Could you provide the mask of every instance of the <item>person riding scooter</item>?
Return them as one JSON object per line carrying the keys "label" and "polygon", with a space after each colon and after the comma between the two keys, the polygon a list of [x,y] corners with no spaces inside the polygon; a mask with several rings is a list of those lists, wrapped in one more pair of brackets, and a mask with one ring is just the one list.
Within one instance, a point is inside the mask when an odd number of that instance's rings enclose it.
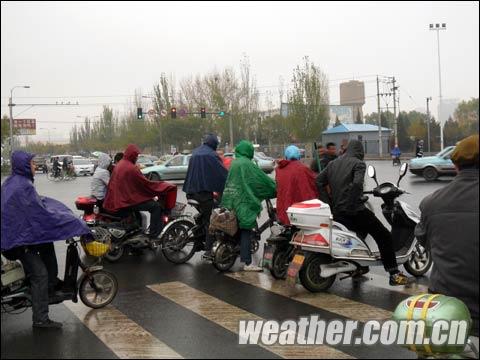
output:
{"label": "person riding scooter", "polygon": [[103,207],[103,202],[105,198],[108,185],[110,178],[110,173],[109,169],[112,163],[110,156],[104,153],[101,153],[98,158],[98,165],[94,173],[91,183],[91,195],[97,199],[97,204],[100,209],[104,208]]}
{"label": "person riding scooter", "polygon": [[214,193],[223,193],[228,172],[219,156],[216,152],[219,142],[215,133],[206,135],[202,145],[194,150],[191,158],[189,162],[186,178],[183,186],[183,190],[187,195],[187,199],[193,199],[200,203],[199,207],[206,234],[205,251],[204,257],[208,259],[212,256],[213,237],[208,232],[212,210],[214,206]]}
{"label": "person riding scooter", "polygon": [[149,239],[156,239],[161,233],[163,226],[161,217],[165,208],[159,202],[153,199],[159,197],[164,198],[167,210],[169,210],[175,206],[175,201],[169,201],[173,196],[176,200],[176,186],[167,182],[159,182],[147,180],[135,164],[140,153],[140,149],[135,144],[130,144],[124,153],[124,157],[116,166],[111,176],[103,206],[105,210],[115,213],[119,211],[128,209],[134,211],[147,211],[151,214]]}
{"label": "person riding scooter", "polygon": [[49,303],[49,292],[51,295],[62,287],[62,282],[57,279],[58,267],[53,242],[77,236],[89,235],[90,231],[84,222],[76,217],[65,205],[58,201],[47,197],[40,197],[33,186],[35,167],[33,160],[34,155],[21,151],[15,151],[12,155],[12,175],[1,185],[1,251],[8,260],[20,260],[26,272],[29,276],[32,300],[33,319],[33,327],[40,328],[60,328],[63,324],[50,320],[48,307]]}
{"label": "person riding scooter", "polygon": [[[390,274],[390,286],[405,285],[409,283],[409,278],[399,271],[393,247],[391,234],[371,210],[365,207],[363,196],[363,189],[366,166],[364,162],[364,150],[361,142],[357,140],[351,140],[348,144],[345,154],[330,163],[318,176],[316,181],[321,200],[330,204],[334,220],[342,224],[351,230],[364,234],[371,234],[378,246],[380,251],[385,270]],[[327,184],[331,191],[331,197],[326,188]]]}
{"label": "person riding scooter", "polygon": [[298,147],[294,145],[289,145],[285,151],[285,159],[280,161],[276,170],[277,196],[276,208],[278,220],[285,225],[289,225],[290,223],[286,210],[295,203],[318,198],[318,193],[315,182],[315,173],[300,161],[300,152]]}
{"label": "person riding scooter", "polygon": [[55,157],[53,160],[53,166],[52,164],[54,176],[56,178],[60,176],[61,170],[61,169],[58,157]]}
{"label": "person riding scooter", "polygon": [[401,161],[400,162],[401,151],[397,144],[391,151],[392,161],[394,166],[396,165],[400,165]]}
{"label": "person riding scooter", "polygon": [[251,253],[251,240],[252,230],[256,224],[256,219],[262,209],[261,202],[266,199],[274,198],[276,194],[276,183],[269,177],[252,161],[254,153],[254,149],[253,144],[243,139],[235,148],[235,159],[232,163],[228,176],[224,191],[221,205],[230,210],[235,210],[239,225],[241,244],[241,262],[245,263],[244,271],[262,271],[262,268],[253,265]]}

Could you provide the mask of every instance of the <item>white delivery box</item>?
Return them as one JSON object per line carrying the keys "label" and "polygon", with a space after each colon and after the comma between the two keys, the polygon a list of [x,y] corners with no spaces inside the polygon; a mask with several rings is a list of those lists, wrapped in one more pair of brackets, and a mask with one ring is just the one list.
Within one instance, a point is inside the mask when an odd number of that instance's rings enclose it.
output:
{"label": "white delivery box", "polygon": [[324,203],[317,199],[316,199],[294,204],[287,209],[287,213],[291,224],[301,229],[312,229],[329,228],[331,215],[330,207],[328,204]]}

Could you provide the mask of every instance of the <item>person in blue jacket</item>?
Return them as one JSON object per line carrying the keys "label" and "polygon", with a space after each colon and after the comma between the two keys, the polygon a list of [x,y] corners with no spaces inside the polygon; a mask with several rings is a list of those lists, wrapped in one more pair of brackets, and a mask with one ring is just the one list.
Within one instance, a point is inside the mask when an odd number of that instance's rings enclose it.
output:
{"label": "person in blue jacket", "polygon": [[75,236],[90,235],[90,230],[84,222],[73,214],[71,210],[59,201],[46,197],[39,196],[33,185],[35,172],[34,155],[21,151],[15,151],[12,155],[12,175],[7,178],[1,187],[1,252],[8,260],[21,260],[26,273],[29,277],[32,297],[33,327],[44,328],[61,328],[62,324],[49,319],[49,295],[59,289],[58,270],[57,261],[53,242],[67,239]]}
{"label": "person in blue jacket", "polygon": [[211,215],[214,204],[214,193],[220,194],[223,192],[228,172],[219,156],[216,152],[219,142],[216,134],[206,134],[202,145],[194,150],[191,158],[189,162],[186,178],[183,187],[183,191],[187,194],[187,198],[197,200],[200,204],[200,211],[202,218],[202,224],[204,224],[206,232],[205,252],[204,257],[208,259],[212,256],[211,252],[213,244],[213,237],[208,234],[208,229]]}
{"label": "person in blue jacket", "polygon": [[391,150],[391,154],[394,167],[395,166],[400,164],[400,160],[401,152],[398,146],[399,145],[395,145],[395,147]]}

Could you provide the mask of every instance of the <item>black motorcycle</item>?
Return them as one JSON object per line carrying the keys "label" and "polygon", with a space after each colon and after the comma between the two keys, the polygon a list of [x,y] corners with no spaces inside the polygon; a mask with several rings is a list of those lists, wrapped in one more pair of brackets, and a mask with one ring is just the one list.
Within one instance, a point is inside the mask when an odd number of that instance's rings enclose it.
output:
{"label": "black motorcycle", "polygon": [[[49,304],[58,304],[64,301],[70,300],[77,304],[79,295],[81,301],[88,307],[96,309],[104,307],[111,303],[118,291],[118,283],[115,275],[103,269],[103,267],[98,265],[87,265],[83,263],[79,255],[78,246],[79,242],[84,241],[79,239],[68,239],[67,244],[65,274],[62,288],[49,298]],[[2,312],[14,314],[22,312],[27,308],[32,306],[32,299],[29,281],[29,277],[25,275],[23,268],[20,262],[16,261],[8,261],[4,262],[2,256],[2,273],[1,298]],[[79,267],[84,272],[77,281]],[[94,234],[95,238],[98,238],[98,234]]]}
{"label": "black motorcycle", "polygon": [[166,229],[166,225],[180,217],[186,205],[181,203],[176,203],[175,208],[163,214],[161,220],[164,226],[162,233],[155,239],[150,239],[148,235],[147,219],[145,215],[140,212],[134,211],[129,209],[120,211],[114,214],[101,211],[98,206],[98,201],[92,197],[80,197],[75,201],[77,209],[84,211],[82,218],[92,229],[102,228],[107,230],[107,234],[112,244],[111,250],[104,257],[110,262],[116,262],[120,260],[126,251],[136,252],[138,253],[145,249],[156,251],[160,248],[167,260],[174,262],[177,258],[176,250],[171,247],[166,245],[164,241],[164,236]]}
{"label": "black motorcycle", "polygon": [[289,243],[297,230],[294,226],[277,224],[271,227],[271,236],[266,240],[266,244],[264,246],[263,267],[268,268],[275,279],[286,279],[288,268],[290,263],[293,259],[295,252],[295,248]]}

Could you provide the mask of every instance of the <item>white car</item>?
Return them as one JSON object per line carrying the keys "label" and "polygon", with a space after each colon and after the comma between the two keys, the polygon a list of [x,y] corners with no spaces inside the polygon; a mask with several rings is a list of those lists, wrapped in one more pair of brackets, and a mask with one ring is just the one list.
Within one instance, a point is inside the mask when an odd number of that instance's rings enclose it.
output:
{"label": "white car", "polygon": [[83,176],[89,175],[93,176],[94,172],[94,164],[88,159],[84,158],[82,159],[74,158],[73,161],[74,170],[76,175],[78,176],[85,175]]}

